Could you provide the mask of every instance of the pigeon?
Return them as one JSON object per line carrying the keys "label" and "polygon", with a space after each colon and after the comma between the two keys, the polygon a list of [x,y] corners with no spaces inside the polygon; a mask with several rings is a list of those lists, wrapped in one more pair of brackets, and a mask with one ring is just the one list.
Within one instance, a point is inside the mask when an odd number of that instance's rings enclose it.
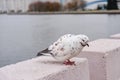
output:
{"label": "pigeon", "polygon": [[77,35],[71,34],[67,34],[62,36],[59,38],[59,39],[47,48],[37,53],[37,56],[41,56],[47,54],[49,54],[54,58],[59,61],[61,61],[64,63],[62,64],[69,65],[73,65],[76,63],[74,61],[70,61],[71,58],[75,57],[80,54],[81,50],[86,46],[90,47],[89,46],[88,41],[89,43],[89,38],[85,35],[81,34]]}

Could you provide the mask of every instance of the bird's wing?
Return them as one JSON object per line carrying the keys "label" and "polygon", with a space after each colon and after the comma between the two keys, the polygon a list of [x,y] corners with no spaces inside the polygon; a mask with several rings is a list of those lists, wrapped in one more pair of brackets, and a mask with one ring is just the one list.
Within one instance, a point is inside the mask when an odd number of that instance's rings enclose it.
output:
{"label": "bird's wing", "polygon": [[45,49],[37,53],[37,57],[38,56],[44,55],[44,53],[50,53],[50,49],[49,51],[48,48]]}
{"label": "bird's wing", "polygon": [[[51,45],[50,45],[48,49],[51,50],[56,46],[61,46],[62,43],[63,45],[67,38],[68,39],[71,37],[76,36],[71,34],[67,34],[62,36],[61,36],[58,40]],[[58,45],[59,43],[60,45]]]}
{"label": "bird's wing", "polygon": [[71,52],[72,47],[73,43],[72,45],[71,38],[67,38],[69,37],[62,39],[62,41],[59,41],[59,40],[52,45],[51,48],[51,53],[55,54],[53,55],[61,56],[70,54],[72,51]]}

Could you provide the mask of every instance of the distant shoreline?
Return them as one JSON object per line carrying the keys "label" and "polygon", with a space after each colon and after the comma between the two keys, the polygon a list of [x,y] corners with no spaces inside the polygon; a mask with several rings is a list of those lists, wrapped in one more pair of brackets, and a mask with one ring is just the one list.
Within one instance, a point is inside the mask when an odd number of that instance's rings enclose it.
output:
{"label": "distant shoreline", "polygon": [[5,14],[12,15],[51,15],[64,14],[120,14],[120,10],[108,10],[110,11],[106,10],[102,10],[96,11],[98,10],[94,11],[96,10],[92,11],[67,11],[53,12],[31,12],[17,13],[7,13]]}

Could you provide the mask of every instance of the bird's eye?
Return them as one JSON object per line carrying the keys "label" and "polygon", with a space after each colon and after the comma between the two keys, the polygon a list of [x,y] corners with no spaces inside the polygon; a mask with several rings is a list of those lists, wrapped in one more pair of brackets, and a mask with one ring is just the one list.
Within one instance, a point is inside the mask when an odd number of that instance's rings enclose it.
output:
{"label": "bird's eye", "polygon": [[85,40],[82,39],[83,43]]}

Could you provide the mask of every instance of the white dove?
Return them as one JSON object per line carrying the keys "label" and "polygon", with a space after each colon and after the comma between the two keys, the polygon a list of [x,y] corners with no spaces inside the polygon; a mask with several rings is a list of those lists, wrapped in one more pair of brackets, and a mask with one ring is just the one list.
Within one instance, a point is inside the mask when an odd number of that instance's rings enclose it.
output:
{"label": "white dove", "polygon": [[43,55],[47,53],[51,54],[54,58],[58,60],[63,62],[63,63],[67,65],[72,65],[76,63],[74,61],[70,61],[70,59],[80,54],[81,50],[87,45],[89,48],[88,41],[89,43],[89,38],[85,35],[77,35],[67,34],[65,35],[64,35],[61,37],[55,42],[47,48],[46,49],[39,52],[38,52],[37,56],[39,56]]}

